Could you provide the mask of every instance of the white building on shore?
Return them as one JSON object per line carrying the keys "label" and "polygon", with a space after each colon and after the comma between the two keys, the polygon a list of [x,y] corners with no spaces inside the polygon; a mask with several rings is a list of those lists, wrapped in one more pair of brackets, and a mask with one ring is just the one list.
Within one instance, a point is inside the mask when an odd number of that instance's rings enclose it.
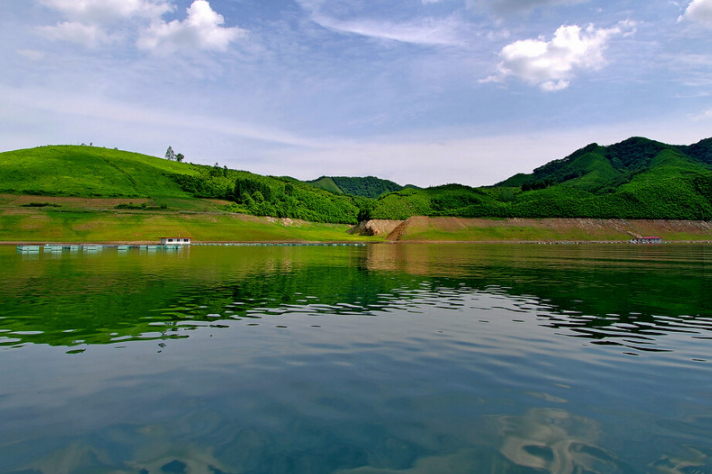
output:
{"label": "white building on shore", "polygon": [[174,238],[162,237],[161,240],[161,245],[190,245],[192,241],[188,238]]}

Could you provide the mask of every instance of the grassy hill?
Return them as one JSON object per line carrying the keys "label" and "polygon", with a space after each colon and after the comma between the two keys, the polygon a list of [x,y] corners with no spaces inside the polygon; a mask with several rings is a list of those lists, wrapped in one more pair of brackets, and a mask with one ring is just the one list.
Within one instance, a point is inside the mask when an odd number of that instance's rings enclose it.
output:
{"label": "grassy hill", "polygon": [[96,147],[78,146],[49,146],[44,147],[0,153],[0,193],[55,196],[118,198],[151,198],[156,205],[165,204],[169,198],[198,198],[221,199],[231,201],[223,210],[263,216],[288,217],[316,222],[356,224],[360,209],[352,197],[338,196],[293,179],[262,176],[244,171],[231,170],[224,167],[189,164],[133,153]]}
{"label": "grassy hill", "polygon": [[20,194],[89,197],[141,197],[160,196],[187,197],[191,194],[185,191],[171,178],[172,174],[178,173],[194,176],[199,174],[198,167],[130,152],[95,147],[79,146],[48,146],[0,153],[0,192]]}
{"label": "grassy hill", "polygon": [[345,194],[334,181],[331,177],[321,177],[317,179],[312,181],[306,181],[306,183],[318,188],[337,194]]}

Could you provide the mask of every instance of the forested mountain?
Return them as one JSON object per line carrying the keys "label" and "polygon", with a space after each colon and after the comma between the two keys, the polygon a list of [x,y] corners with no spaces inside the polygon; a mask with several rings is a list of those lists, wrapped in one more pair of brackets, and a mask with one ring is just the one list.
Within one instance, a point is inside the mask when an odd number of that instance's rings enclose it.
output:
{"label": "forested mountain", "polygon": [[[399,191],[406,188],[392,181],[380,179],[374,176],[360,177],[331,177],[323,176],[315,180],[306,182],[316,187],[339,194],[347,194],[360,197],[375,198],[379,196],[390,192]],[[410,188],[415,186],[406,186]]]}
{"label": "forested mountain", "polygon": [[712,139],[706,139],[689,146],[674,146],[639,137],[633,137],[622,142],[606,147],[594,143],[578,150],[563,159],[552,161],[534,170],[533,174],[518,174],[495,186],[522,186],[525,190],[543,188],[555,184],[563,184],[595,193],[611,192],[640,174],[658,168],[664,168],[670,172],[676,167],[678,171],[703,172],[710,171],[712,163]]}
{"label": "forested mountain", "polygon": [[712,138],[687,146],[671,145],[636,137],[610,146],[591,144],[564,158],[547,163],[528,174],[518,174],[494,186],[477,188],[454,184],[418,189],[375,178],[323,177],[308,184],[289,177],[272,177],[220,167],[183,163],[121,151],[82,146],[54,146],[0,153],[0,193],[59,196],[156,198],[163,196],[186,199],[205,198],[224,200],[223,211],[266,216],[300,218],[308,221],[352,224],[368,218],[403,219],[413,216],[510,217],[561,217],[675,219],[712,220]]}
{"label": "forested mountain", "polygon": [[644,138],[635,137],[607,147],[593,143],[564,158],[550,162],[536,169],[530,174],[517,174],[493,187],[473,188],[457,185],[439,186],[420,191],[402,191],[379,198],[370,215],[377,218],[406,218],[414,215],[480,217],[588,217],[595,218],[712,219],[712,139],[706,139],[689,146],[669,145]]}

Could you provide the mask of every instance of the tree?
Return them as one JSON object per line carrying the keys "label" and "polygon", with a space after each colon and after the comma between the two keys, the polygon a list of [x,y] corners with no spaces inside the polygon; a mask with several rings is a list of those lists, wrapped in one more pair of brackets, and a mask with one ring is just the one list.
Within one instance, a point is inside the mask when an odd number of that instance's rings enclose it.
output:
{"label": "tree", "polygon": [[175,154],[171,146],[169,146],[166,152],[165,157],[168,160],[174,160],[175,158]]}
{"label": "tree", "polygon": [[184,155],[182,153],[178,153],[176,156],[176,161],[179,162],[183,162],[184,158]]}

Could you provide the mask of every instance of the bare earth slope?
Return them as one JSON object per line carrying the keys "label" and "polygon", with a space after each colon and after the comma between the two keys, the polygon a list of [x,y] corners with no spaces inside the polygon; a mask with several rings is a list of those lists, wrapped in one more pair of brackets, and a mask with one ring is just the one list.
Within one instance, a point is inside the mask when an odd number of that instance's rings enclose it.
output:
{"label": "bare earth slope", "polygon": [[[443,217],[412,217],[395,226],[386,239],[392,241],[410,242],[423,241],[480,242],[517,241],[521,242],[548,241],[626,241],[636,237],[649,236],[657,236],[667,241],[703,241],[712,240],[712,223],[703,221],[665,220],[584,219],[569,218],[525,219],[519,218],[499,219]],[[387,227],[393,226],[393,221],[389,221]],[[378,223],[373,223],[370,227],[378,227]]]}

